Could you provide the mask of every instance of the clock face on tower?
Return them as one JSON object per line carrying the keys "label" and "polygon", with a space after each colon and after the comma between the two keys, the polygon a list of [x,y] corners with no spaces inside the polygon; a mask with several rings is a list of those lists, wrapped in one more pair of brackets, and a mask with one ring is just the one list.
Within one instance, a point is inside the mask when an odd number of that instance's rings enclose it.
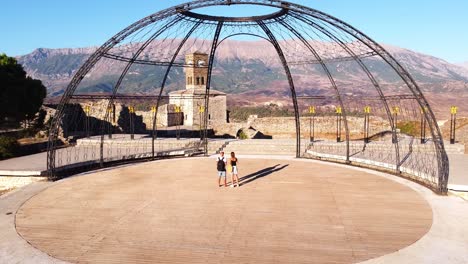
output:
{"label": "clock face on tower", "polygon": [[187,61],[188,66],[189,65],[193,65],[193,61],[192,60],[188,60],[190,61]]}
{"label": "clock face on tower", "polygon": [[204,66],[205,65],[205,61],[203,60],[199,60],[198,62],[198,66]]}

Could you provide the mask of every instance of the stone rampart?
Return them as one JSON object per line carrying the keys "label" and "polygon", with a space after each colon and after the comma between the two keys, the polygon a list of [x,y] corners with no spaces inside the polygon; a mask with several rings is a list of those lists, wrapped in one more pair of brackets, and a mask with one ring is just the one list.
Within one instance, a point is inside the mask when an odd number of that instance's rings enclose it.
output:
{"label": "stone rampart", "polygon": [[[213,124],[212,126],[217,136],[218,135],[228,134],[234,136],[235,136],[240,129],[251,127],[266,135],[272,136],[274,138],[294,138],[296,134],[296,127],[294,117],[266,117],[262,118],[251,118],[246,122],[219,124]],[[336,131],[336,116],[323,116],[321,117],[315,117],[315,135],[323,137],[335,137]],[[348,127],[352,138],[361,138],[363,134],[364,118],[360,117],[348,117]],[[386,130],[390,130],[390,126],[388,122],[378,117],[370,117],[370,135],[381,132]],[[309,135],[310,127],[310,121],[309,117],[300,117],[300,127],[302,136],[305,137]],[[345,129],[344,122],[342,122],[342,136],[344,139],[345,133]]]}

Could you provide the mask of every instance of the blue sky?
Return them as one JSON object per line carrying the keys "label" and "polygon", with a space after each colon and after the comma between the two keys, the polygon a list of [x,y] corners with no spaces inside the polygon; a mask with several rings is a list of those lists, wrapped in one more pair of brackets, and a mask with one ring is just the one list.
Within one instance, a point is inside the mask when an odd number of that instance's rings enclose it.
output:
{"label": "blue sky", "polygon": [[[98,46],[130,24],[152,13],[188,1],[174,0],[89,0],[72,1],[55,0],[1,0],[0,31],[2,35],[0,42],[0,52],[12,56],[27,54],[37,48],[58,48]],[[468,61],[468,0],[447,0],[443,1],[429,0],[330,0],[296,0],[292,1],[327,13],[354,26],[378,42],[397,46],[436,56],[451,62],[459,62]],[[231,8],[230,16],[246,16],[269,12],[260,8]],[[212,8],[203,12],[227,15],[225,8]]]}

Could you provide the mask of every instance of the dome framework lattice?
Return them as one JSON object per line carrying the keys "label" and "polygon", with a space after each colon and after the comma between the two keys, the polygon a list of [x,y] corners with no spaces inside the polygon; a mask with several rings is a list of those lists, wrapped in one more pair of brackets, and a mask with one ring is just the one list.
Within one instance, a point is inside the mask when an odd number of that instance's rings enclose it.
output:
{"label": "dome framework lattice", "polygon": [[[296,157],[309,157],[386,170],[415,180],[440,193],[447,192],[448,170],[448,160],[443,140],[434,115],[422,92],[410,74],[379,44],[345,22],[319,11],[289,2],[272,0],[200,0],[183,4],[157,12],[134,23],[115,35],[95,51],[75,74],[64,93],[51,126],[48,153],[48,168],[52,178],[56,178],[62,168],[81,165],[92,166],[123,160],[151,159],[160,156],[158,136],[161,132],[156,111],[166,102],[169,92],[174,91],[177,84],[176,80],[182,73],[184,68],[194,66],[185,62],[185,55],[191,53],[206,53],[210,59],[197,67],[207,67],[207,77],[205,85],[203,121],[199,124],[200,137],[177,147],[189,149],[196,147],[207,153],[210,105],[208,100],[213,84],[213,69],[216,69],[217,53],[229,39],[256,39],[268,44],[272,52],[257,50],[283,70],[282,78],[286,81],[296,132]],[[124,100],[143,100],[148,107],[152,105],[153,115],[149,112],[150,123],[147,127],[148,137],[134,140],[131,147],[124,144],[110,146],[107,136],[119,120],[110,121],[115,115],[115,103]],[[82,149],[62,150],[56,146],[64,122],[74,125],[75,130],[92,127],[93,135],[99,139],[97,146],[83,145]],[[237,5],[267,6],[277,10],[271,14],[248,17],[227,17],[213,16],[196,13],[197,9],[213,6],[232,6]],[[326,140],[310,140],[309,122],[321,115],[332,119],[332,124],[342,125],[342,129],[332,127],[325,133],[344,135],[341,142],[332,143]],[[381,120],[381,128],[371,127],[371,135],[379,135],[378,140],[369,139],[370,134],[362,141],[362,134],[354,124],[362,119],[366,122],[364,126],[373,126],[365,120]],[[343,64],[365,80],[353,88],[354,81],[341,73]],[[319,75],[323,78],[311,87],[305,87],[300,77],[309,74]],[[104,99],[103,103],[94,105],[92,109],[79,107],[79,100],[85,98]],[[401,123],[413,125],[421,124],[420,133],[402,133]],[[94,77],[100,72],[106,72],[106,84],[99,83]],[[145,75],[144,87],[135,87],[135,78]],[[130,109],[125,114],[135,123],[135,109]],[[317,106],[316,112],[306,110],[312,105]],[[362,112],[368,106],[372,113]],[[94,113],[93,120],[89,120],[90,111]],[[384,71],[376,72],[379,67],[385,67]]]}

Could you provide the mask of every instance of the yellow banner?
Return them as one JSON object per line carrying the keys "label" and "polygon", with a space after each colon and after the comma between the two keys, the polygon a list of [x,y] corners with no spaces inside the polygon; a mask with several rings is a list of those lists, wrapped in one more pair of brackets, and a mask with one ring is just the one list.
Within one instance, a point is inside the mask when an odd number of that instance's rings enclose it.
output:
{"label": "yellow banner", "polygon": [[364,113],[369,114],[370,114],[371,110],[371,107],[370,106],[366,106],[365,108],[364,106]]}
{"label": "yellow banner", "polygon": [[342,108],[341,107],[337,107],[336,109],[336,113],[338,114],[342,114]]}
{"label": "yellow banner", "polygon": [[309,113],[311,114],[315,114],[315,106],[309,106]]}
{"label": "yellow banner", "polygon": [[456,114],[457,112],[458,107],[454,106],[452,106],[450,110],[451,112],[451,114]]}

